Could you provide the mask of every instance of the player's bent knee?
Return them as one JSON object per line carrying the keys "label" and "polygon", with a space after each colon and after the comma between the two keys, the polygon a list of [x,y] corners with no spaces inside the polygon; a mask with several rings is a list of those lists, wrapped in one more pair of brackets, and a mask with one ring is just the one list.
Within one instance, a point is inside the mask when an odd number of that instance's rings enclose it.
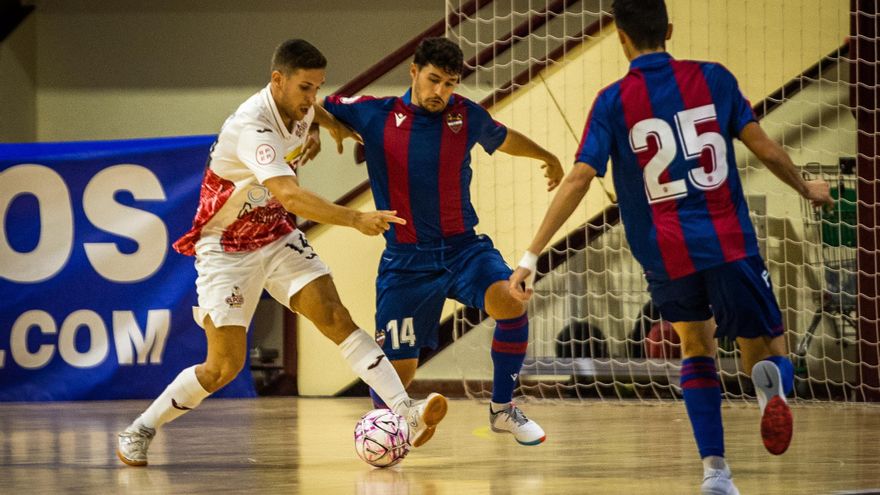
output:
{"label": "player's bent knee", "polygon": [[213,393],[222,388],[233,380],[243,368],[244,364],[242,359],[241,363],[230,361],[222,362],[219,366],[211,366],[205,365],[198,377],[200,383],[206,391]]}

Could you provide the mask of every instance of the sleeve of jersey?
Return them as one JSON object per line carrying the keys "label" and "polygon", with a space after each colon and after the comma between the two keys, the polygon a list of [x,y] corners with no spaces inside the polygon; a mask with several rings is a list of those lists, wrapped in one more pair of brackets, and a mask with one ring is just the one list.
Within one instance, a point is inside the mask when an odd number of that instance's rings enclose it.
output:
{"label": "sleeve of jersey", "polygon": [[731,101],[731,114],[729,125],[729,130],[732,136],[738,136],[744,127],[750,122],[757,121],[757,119],[748,100],[742,93],[738,85],[736,78],[726,68],[721,67],[724,80],[724,94],[730,95]]}
{"label": "sleeve of jersey", "polygon": [[375,98],[364,96],[345,97],[336,95],[332,95],[325,98],[323,106],[326,110],[336,118],[358,132],[362,132],[363,120],[361,117],[362,107],[356,103],[373,100]]}
{"label": "sleeve of jersey", "polygon": [[580,145],[575,157],[575,163],[582,162],[595,169],[599,177],[603,177],[607,171],[607,163],[609,159],[611,139],[610,124],[602,93],[594,102],[586,122]]}
{"label": "sleeve of jersey", "polygon": [[477,138],[477,142],[481,145],[488,154],[493,154],[503,143],[507,136],[507,127],[493,119],[489,112],[479,105],[474,102],[469,111],[474,112],[477,117],[476,122],[480,122],[480,132]]}
{"label": "sleeve of jersey", "polygon": [[256,127],[248,127],[243,129],[238,142],[237,153],[239,159],[248,169],[252,171],[261,184],[271,178],[281,176],[295,176],[293,170],[285,163],[283,158],[284,150],[280,141],[276,138],[274,133],[258,133]]}

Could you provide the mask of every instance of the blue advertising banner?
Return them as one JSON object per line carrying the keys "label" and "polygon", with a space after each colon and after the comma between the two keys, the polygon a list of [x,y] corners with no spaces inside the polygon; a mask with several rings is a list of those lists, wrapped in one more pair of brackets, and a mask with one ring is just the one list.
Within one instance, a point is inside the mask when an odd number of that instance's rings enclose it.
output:
{"label": "blue advertising banner", "polygon": [[[155,398],[182,369],[204,360],[206,349],[204,331],[193,321],[192,308],[196,303],[194,259],[175,252],[170,245],[192,225],[205,165],[214,135],[103,142],[0,144],[0,396],[0,401],[30,401]],[[223,397],[251,397],[256,395],[247,365],[238,377],[215,395]]]}

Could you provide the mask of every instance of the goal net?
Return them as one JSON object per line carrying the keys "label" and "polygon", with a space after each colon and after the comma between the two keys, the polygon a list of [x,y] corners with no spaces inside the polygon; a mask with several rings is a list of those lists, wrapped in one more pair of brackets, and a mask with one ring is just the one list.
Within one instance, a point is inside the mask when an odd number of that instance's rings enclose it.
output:
{"label": "goal net", "polygon": [[[718,61],[733,71],[768,134],[782,144],[805,176],[826,178],[836,199],[834,207],[817,212],[777,179],[737,141],[737,163],[760,244],[782,311],[790,356],[796,367],[796,397],[806,400],[862,400],[878,393],[876,362],[876,334],[866,337],[859,331],[857,190],[860,183],[856,168],[858,130],[853,69],[857,61],[846,42],[852,18],[850,0],[742,1],[666,0],[675,32],[667,48],[676,58]],[[517,393],[539,398],[672,399],[679,397],[680,343],[651,303],[641,269],[632,256],[623,233],[610,176],[594,184],[583,203],[543,254],[530,308],[530,346]],[[466,67],[460,91],[488,107],[495,118],[553,151],[569,170],[591,103],[599,90],[623,76],[628,68],[610,14],[611,1],[516,0],[509,2],[480,2],[476,13],[448,24],[447,33],[465,52]],[[472,195],[480,220],[479,231],[489,234],[509,263],[518,260],[537,229],[552,196],[535,161],[476,152]],[[482,399],[491,396],[490,348],[494,321],[470,312],[455,311],[455,343],[447,353],[461,373],[468,394]],[[725,395],[730,400],[754,398],[751,382],[741,368],[735,343],[722,341],[717,358]],[[447,19],[456,18],[465,0],[447,0]]]}

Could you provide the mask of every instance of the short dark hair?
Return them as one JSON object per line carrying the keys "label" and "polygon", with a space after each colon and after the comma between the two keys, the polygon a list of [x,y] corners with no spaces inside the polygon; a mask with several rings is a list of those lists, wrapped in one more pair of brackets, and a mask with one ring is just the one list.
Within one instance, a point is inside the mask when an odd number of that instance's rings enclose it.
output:
{"label": "short dark hair", "polygon": [[298,69],[322,69],[327,67],[327,61],[323,54],[315,47],[307,41],[300,39],[290,39],[281,43],[275,50],[272,59],[271,70],[280,72],[287,75]]}
{"label": "short dark hair", "polygon": [[618,28],[625,32],[632,40],[637,49],[652,49],[664,46],[669,22],[667,10],[664,0],[614,0],[612,8],[615,22]]}
{"label": "short dark hair", "polygon": [[461,49],[458,45],[446,38],[440,37],[434,37],[422,40],[415,51],[414,62],[420,69],[429,64],[439,68],[450,74],[458,75],[462,73],[463,65],[463,54]]}

